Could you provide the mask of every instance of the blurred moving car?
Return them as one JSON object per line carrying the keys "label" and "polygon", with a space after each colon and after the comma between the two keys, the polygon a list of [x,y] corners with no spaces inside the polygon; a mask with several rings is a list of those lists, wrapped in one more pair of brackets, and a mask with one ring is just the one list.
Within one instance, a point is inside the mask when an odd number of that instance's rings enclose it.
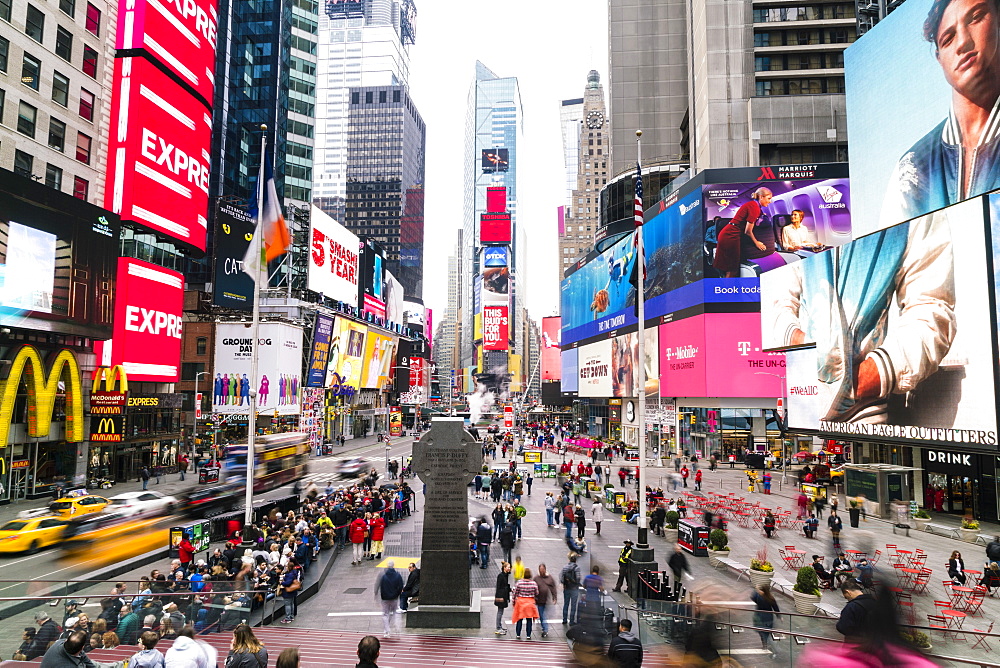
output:
{"label": "blurred moving car", "polygon": [[138,491],[119,494],[110,498],[110,506],[108,510],[119,512],[133,516],[161,515],[173,513],[180,503],[176,497],[170,496],[154,491]]}
{"label": "blurred moving car", "polygon": [[363,458],[355,457],[340,461],[336,466],[335,471],[339,477],[346,478],[354,478],[361,477],[367,474],[370,469],[370,464]]}
{"label": "blurred moving car", "polygon": [[108,499],[104,497],[93,495],[80,495],[82,496],[66,497],[50,502],[48,508],[52,513],[66,518],[75,516],[103,511],[110,503]]}
{"label": "blurred moving car", "polygon": [[12,520],[0,527],[0,553],[25,552],[29,554],[33,554],[42,549],[60,542],[68,523],[65,518],[54,515],[47,515],[39,517]]}
{"label": "blurred moving car", "polygon": [[180,510],[185,516],[195,518],[205,518],[230,511],[242,506],[246,487],[241,478],[221,484],[208,487],[197,487],[182,496],[176,508]]}
{"label": "blurred moving car", "polygon": [[174,519],[155,517],[137,517],[125,511],[114,511],[84,516],[68,523],[61,541],[62,555],[61,562],[76,563],[87,563],[89,567],[108,565],[165,547],[169,541],[169,527]]}

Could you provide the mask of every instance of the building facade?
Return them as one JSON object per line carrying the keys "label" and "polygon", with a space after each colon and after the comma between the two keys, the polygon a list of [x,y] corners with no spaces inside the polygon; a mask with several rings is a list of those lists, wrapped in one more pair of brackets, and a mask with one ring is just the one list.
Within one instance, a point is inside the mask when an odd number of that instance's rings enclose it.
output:
{"label": "building facade", "polygon": [[57,2],[15,0],[0,3],[0,20],[6,28],[0,36],[0,123],[7,131],[0,145],[0,168],[7,169],[93,204],[103,205],[108,131],[117,20],[117,3],[100,0],[61,0]]}
{"label": "building facade", "polygon": [[340,223],[344,221],[344,208],[347,196],[348,134],[351,88],[377,86],[406,86],[409,78],[409,47],[414,43],[416,10],[413,1],[371,0],[363,3],[328,3],[319,23],[319,53],[317,77],[322,94],[317,100],[316,153],[313,195],[315,204]]}

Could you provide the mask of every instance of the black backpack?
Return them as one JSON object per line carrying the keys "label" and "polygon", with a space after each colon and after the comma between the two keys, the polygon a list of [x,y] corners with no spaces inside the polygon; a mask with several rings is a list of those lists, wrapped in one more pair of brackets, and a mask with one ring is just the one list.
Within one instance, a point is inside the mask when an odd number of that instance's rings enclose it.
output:
{"label": "black backpack", "polygon": [[562,584],[566,587],[578,586],[579,582],[576,571],[568,565],[563,568],[560,579]]}

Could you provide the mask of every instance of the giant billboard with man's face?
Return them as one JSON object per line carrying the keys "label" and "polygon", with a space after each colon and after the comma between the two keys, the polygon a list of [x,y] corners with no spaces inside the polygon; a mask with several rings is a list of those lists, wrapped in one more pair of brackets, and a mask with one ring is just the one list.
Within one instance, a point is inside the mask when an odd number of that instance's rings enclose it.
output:
{"label": "giant billboard with man's face", "polygon": [[1000,187],[1000,124],[997,106],[1000,99],[1000,9],[990,0],[907,0],[845,52],[848,133],[851,140],[850,160],[856,210],[854,218],[854,234],[867,234]]}

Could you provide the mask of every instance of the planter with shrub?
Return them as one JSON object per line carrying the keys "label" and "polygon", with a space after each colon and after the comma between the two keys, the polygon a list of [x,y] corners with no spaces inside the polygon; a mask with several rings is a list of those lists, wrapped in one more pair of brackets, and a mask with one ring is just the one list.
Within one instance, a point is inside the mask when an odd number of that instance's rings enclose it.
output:
{"label": "planter with shrub", "polygon": [[713,529],[709,535],[708,553],[710,566],[717,567],[719,566],[718,558],[728,558],[730,551],[728,544],[728,536],[727,532],[721,529]]}
{"label": "planter with shrub", "polygon": [[806,566],[798,569],[796,582],[792,591],[796,612],[803,614],[814,614],[821,597],[821,593],[819,585],[818,574],[812,566]]}
{"label": "planter with shrub", "polygon": [[774,576],[774,566],[768,561],[766,547],[757,552],[757,556],[751,559],[750,564],[749,577],[752,584],[756,587],[770,583]]}
{"label": "planter with shrub", "polygon": [[962,521],[960,531],[963,540],[967,542],[974,542],[976,539],[980,530],[980,523],[971,517],[965,517]]}
{"label": "planter with shrub", "polygon": [[677,511],[669,511],[665,513],[664,524],[664,536],[668,542],[676,543],[678,535],[677,526],[680,516]]}
{"label": "planter with shrub", "polygon": [[931,520],[931,516],[923,509],[918,509],[913,515],[913,520],[917,530],[924,531]]}

